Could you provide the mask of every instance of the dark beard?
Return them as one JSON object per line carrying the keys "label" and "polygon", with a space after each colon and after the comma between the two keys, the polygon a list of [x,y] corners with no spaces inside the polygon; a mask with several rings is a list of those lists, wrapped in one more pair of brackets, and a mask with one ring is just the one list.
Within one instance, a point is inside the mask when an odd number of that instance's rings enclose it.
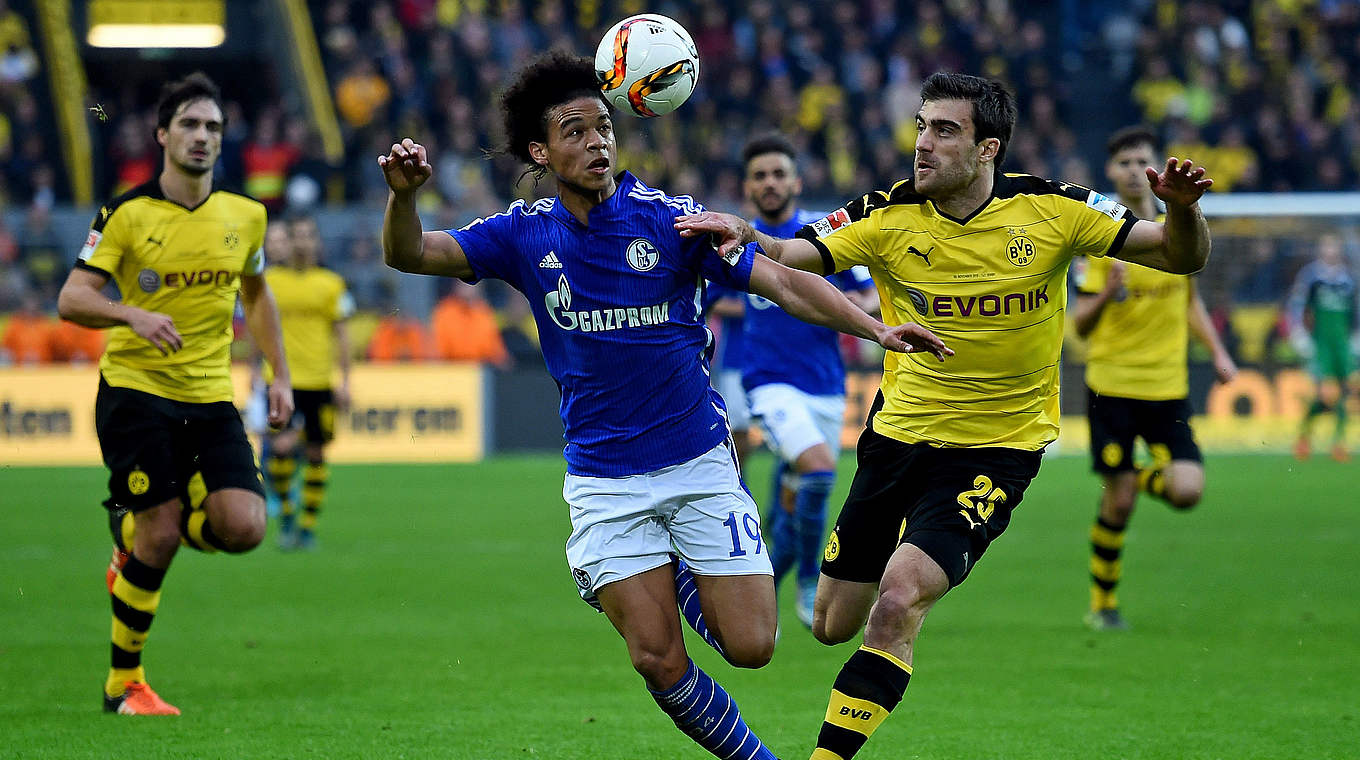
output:
{"label": "dark beard", "polygon": [[773,209],[768,209],[758,202],[756,204],[757,208],[762,216],[772,219],[780,217],[786,212],[793,200],[793,195],[783,196],[783,200]]}

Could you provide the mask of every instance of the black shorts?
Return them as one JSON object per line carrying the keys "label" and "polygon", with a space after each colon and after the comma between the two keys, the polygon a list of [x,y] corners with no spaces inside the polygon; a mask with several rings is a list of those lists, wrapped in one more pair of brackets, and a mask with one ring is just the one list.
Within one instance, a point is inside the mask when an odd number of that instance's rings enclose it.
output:
{"label": "black shorts", "polygon": [[180,402],[129,388],[112,387],[101,378],[95,408],[96,429],[105,464],[110,471],[108,500],[103,504],[110,509],[126,508],[136,512],[182,497],[193,475],[200,472],[208,493],[225,488],[241,488],[265,495],[253,454],[237,409],[231,402],[197,403]]}
{"label": "black shorts", "polygon": [[1041,465],[1042,452],[1003,448],[938,448],[919,443],[909,444],[885,437],[866,427],[858,442],[857,471],[825,552],[821,571],[830,577],[853,582],[878,583],[894,551],[901,543],[910,543],[924,551],[946,572],[951,588],[961,583],[988,547],[1008,526],[1012,512]]}
{"label": "black shorts", "polygon": [[1183,460],[1203,461],[1189,423],[1191,408],[1187,399],[1156,401],[1138,400],[1098,394],[1088,387],[1088,411],[1093,469],[1100,474],[1112,474],[1134,470],[1133,451],[1135,437],[1142,437],[1155,461]]}
{"label": "black shorts", "polygon": [[295,414],[293,420],[295,426],[300,420],[305,440],[309,443],[325,444],[330,442],[334,436],[335,407],[333,390],[329,389],[321,390],[302,390],[294,389]]}

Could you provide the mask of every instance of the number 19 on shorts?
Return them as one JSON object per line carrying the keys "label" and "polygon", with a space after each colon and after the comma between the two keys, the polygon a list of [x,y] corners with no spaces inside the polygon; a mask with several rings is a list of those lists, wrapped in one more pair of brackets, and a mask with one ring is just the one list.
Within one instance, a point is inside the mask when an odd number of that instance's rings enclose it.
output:
{"label": "number 19 on shorts", "polygon": [[[750,553],[759,555],[763,549],[763,541],[760,531],[759,520],[750,513],[744,513],[730,512],[728,516],[723,522],[729,531],[733,549],[729,553],[729,557],[739,557],[748,555],[747,546],[752,546]],[[749,540],[748,544],[744,539]]]}

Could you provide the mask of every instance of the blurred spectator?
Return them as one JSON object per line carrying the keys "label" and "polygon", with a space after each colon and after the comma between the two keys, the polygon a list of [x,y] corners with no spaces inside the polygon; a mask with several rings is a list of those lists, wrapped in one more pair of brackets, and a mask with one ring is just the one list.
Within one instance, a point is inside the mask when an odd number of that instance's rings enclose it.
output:
{"label": "blurred spectator", "polygon": [[89,363],[97,362],[103,354],[106,334],[103,330],[88,328],[66,320],[59,320],[52,326],[50,335],[53,360],[58,362]]}
{"label": "blurred spectator", "polygon": [[367,355],[370,360],[377,362],[403,362],[428,360],[432,355],[430,335],[422,321],[415,315],[410,315],[396,308],[396,293],[394,284],[386,283],[383,289],[383,307],[382,314],[368,344]]}
{"label": "blurred spectator", "polygon": [[359,129],[369,126],[392,96],[388,83],[377,71],[372,60],[366,57],[359,57],[352,62],[347,72],[336,85],[335,102],[340,116],[350,128]]}
{"label": "blurred spectator", "polygon": [[42,312],[40,302],[36,296],[30,293],[24,297],[19,310],[10,315],[0,339],[0,365],[30,365],[46,363],[53,361],[52,341],[53,319]]}
{"label": "blurred spectator", "polygon": [[491,363],[503,369],[508,368],[511,362],[500,332],[494,311],[486,301],[479,286],[454,279],[449,293],[436,304],[431,318],[435,358],[448,361],[470,361]]}
{"label": "blurred spectator", "polygon": [[245,193],[262,202],[271,213],[279,211],[283,204],[286,179],[290,170],[300,157],[300,152],[297,146],[280,139],[279,114],[275,109],[268,109],[257,116],[252,137],[245,145],[241,156]]}
{"label": "blurred spectator", "polygon": [[158,170],[161,153],[153,137],[153,128],[138,117],[126,117],[119,121],[116,137],[108,153],[113,165],[113,187],[110,197],[116,197],[150,180]]}
{"label": "blurred spectator", "polygon": [[39,69],[39,59],[31,43],[28,27],[23,17],[9,7],[7,0],[0,0],[0,94],[12,87],[20,86],[34,77]]}
{"label": "blurred spectator", "polygon": [[20,261],[32,286],[42,302],[54,304],[57,290],[66,273],[64,264],[66,257],[61,247],[61,238],[53,224],[50,207],[34,204],[29,207],[18,236]]}

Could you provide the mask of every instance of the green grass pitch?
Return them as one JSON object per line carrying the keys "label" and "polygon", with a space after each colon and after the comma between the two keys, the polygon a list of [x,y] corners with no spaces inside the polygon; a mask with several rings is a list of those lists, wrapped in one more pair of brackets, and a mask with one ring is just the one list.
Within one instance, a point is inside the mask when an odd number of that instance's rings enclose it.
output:
{"label": "green grass pitch", "polygon": [[[0,582],[0,758],[455,758],[459,760],[705,758],[650,701],[607,620],[578,601],[562,552],[569,525],[560,496],[562,462],[547,456],[504,458],[473,466],[337,466],[316,554],[280,554],[272,540],[245,557],[202,556],[183,550],[172,569],[144,658],[154,687],[186,714],[172,719],[130,719],[100,714],[98,694],[107,666],[110,613],[102,578],[108,543],[101,508],[105,475],[101,469],[0,469],[5,557]],[[1087,598],[1087,538],[1098,486],[1081,457],[1049,458],[1004,535],[966,583],[937,605],[918,644],[915,675],[905,700],[857,757],[867,760],[926,758],[1354,758],[1360,755],[1360,480],[1354,465],[1259,456],[1210,458],[1206,502],[1187,515],[1144,500],[1129,533],[1121,597],[1132,631],[1098,636],[1080,625]],[[789,585],[781,590],[783,631],[773,663],[759,671],[734,671],[691,637],[693,655],[737,698],[749,723],[784,760],[803,760],[811,751],[833,677],[854,646],[822,647],[797,624]],[[757,497],[765,493],[770,461],[758,457],[749,470]],[[853,464],[847,457],[832,508],[837,510]]]}

